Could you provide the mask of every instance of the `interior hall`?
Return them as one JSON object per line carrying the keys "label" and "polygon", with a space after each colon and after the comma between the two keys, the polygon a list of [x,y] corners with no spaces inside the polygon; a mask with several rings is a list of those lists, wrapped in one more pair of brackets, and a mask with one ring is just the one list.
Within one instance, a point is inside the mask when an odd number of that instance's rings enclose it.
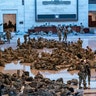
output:
{"label": "interior hall", "polygon": [[96,96],[96,0],[14,0],[16,1],[10,0],[0,0],[0,96]]}

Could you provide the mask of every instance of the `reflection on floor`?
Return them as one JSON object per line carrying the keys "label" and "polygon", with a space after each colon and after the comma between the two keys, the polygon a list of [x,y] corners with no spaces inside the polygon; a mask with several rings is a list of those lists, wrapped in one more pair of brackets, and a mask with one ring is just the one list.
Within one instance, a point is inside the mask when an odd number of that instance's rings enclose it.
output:
{"label": "reflection on floor", "polygon": [[[53,79],[56,80],[58,78],[62,77],[65,83],[68,80],[74,79],[78,79],[77,71],[67,72],[67,71],[65,68],[64,70],[56,71],[46,71],[48,70],[44,71],[40,70],[40,73],[44,75],[43,76],[47,77],[53,80]],[[89,33],[83,34],[79,34],[79,33],[76,35],[75,36],[72,32],[72,34],[68,34],[68,41],[72,41],[76,42],[78,38],[81,38],[83,41],[83,48],[87,48],[85,47],[87,46],[91,47],[93,51],[96,50],[96,34],[87,34]],[[33,76],[37,74],[38,70],[30,70],[30,66],[29,68],[28,64],[21,65],[19,62],[19,61],[17,62],[13,62],[10,64],[6,64],[5,68],[1,67],[0,66],[0,71],[6,73],[13,73],[17,71],[18,69],[21,70],[21,74],[22,74],[22,70],[28,71],[30,72],[30,76]],[[83,90],[84,92],[84,96],[96,96],[96,73],[94,69],[91,70],[92,75],[91,78],[91,82],[90,89]],[[4,50],[2,49],[7,48],[11,46],[15,49],[17,44],[17,39],[20,38],[21,44],[24,40],[23,39],[23,35],[27,33],[17,33],[19,34],[14,34],[12,40],[11,38],[11,42],[9,45],[6,41],[5,44],[1,45],[0,46],[1,49]],[[50,35],[32,35],[34,34],[30,35],[31,38],[35,37],[36,38],[41,37],[49,39],[54,39],[58,40],[58,38],[56,34]],[[45,49],[42,50],[45,51],[46,51],[46,47]],[[78,90],[78,87],[77,88]]]}

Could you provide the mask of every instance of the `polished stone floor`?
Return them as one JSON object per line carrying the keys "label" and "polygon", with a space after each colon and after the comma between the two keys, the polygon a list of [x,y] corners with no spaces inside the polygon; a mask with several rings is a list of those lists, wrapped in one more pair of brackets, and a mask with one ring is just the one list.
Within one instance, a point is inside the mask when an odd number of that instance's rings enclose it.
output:
{"label": "polished stone floor", "polygon": [[[53,80],[53,79],[56,80],[58,78],[62,77],[65,83],[68,80],[74,79],[78,79],[77,71],[67,72],[67,69],[63,69],[65,70],[55,71],[51,71],[45,70],[47,71],[40,70],[40,73],[45,77],[47,77]],[[87,48],[85,47],[88,46],[94,51],[96,50],[96,34],[90,34],[92,33],[88,34],[90,33],[82,34],[79,33],[75,34],[71,33],[72,34],[68,34],[68,41],[73,41],[75,42],[79,39],[77,38],[81,38],[83,41],[83,48]],[[5,67],[0,67],[0,71],[6,73],[11,73],[15,72],[19,69],[20,69],[22,74],[22,70],[28,71],[30,72],[30,76],[33,76],[37,74],[38,70],[30,70],[30,66],[27,65],[29,64],[23,64],[23,65],[18,62],[20,61],[15,61],[17,62],[13,62],[9,64],[6,64]],[[90,89],[82,90],[80,90],[84,92],[84,96],[96,96],[96,73],[94,69],[92,69],[91,72],[92,73],[91,80]],[[16,42],[19,37],[22,44],[23,40],[24,42],[23,37],[23,35],[27,33],[23,33],[24,32],[20,33],[12,33],[12,37],[13,37],[11,40],[10,44],[9,45],[6,41],[5,44],[1,45],[0,46],[0,47],[3,51],[4,48],[7,48],[11,46],[15,49],[17,44],[17,42]],[[49,39],[53,39],[58,40],[58,38],[56,34],[46,35],[40,35],[42,34],[36,35],[33,34],[29,36],[32,38],[34,37],[36,38],[41,37]],[[48,49],[44,48],[43,51],[45,51]],[[78,90],[78,86],[74,89]]]}

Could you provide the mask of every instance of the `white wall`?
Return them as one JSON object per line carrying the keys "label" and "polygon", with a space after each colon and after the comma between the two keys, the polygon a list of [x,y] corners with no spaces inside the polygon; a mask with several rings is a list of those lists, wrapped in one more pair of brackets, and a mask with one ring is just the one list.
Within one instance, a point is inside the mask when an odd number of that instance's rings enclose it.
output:
{"label": "white wall", "polygon": [[78,18],[78,23],[79,25],[81,21],[85,27],[88,27],[88,0],[79,0],[79,9],[78,7],[79,12],[78,15],[79,13]]}
{"label": "white wall", "polygon": [[[36,22],[35,19],[35,0],[23,0],[25,1],[23,6],[22,4],[22,0],[13,0],[15,1],[11,0],[0,0],[0,23],[4,22],[3,21],[3,14],[15,13],[16,15],[16,20],[17,28],[17,32],[18,30],[21,31],[28,31],[28,29],[32,27],[34,24],[34,26],[38,26],[45,23],[46,22]],[[85,27],[88,27],[88,0],[78,0],[78,21],[72,21],[68,22],[70,21],[64,22],[50,22],[51,25],[65,24],[67,25],[69,24],[80,25],[81,21]],[[19,24],[20,20],[21,21],[25,22],[23,24]],[[3,31],[3,27],[0,27],[0,31]],[[71,11],[69,10],[68,10],[69,12]]]}
{"label": "white wall", "polygon": [[[52,25],[56,24],[54,25],[63,24],[69,25],[68,24],[80,25],[81,21],[85,27],[88,27],[88,0],[78,0],[78,21],[72,21],[68,22],[70,21],[65,22],[67,21],[61,22],[50,22],[51,26]],[[25,0],[25,14],[26,12],[25,17],[25,27],[26,25],[25,29],[27,32],[27,29],[32,27],[32,25],[37,26],[41,25],[42,23],[42,25],[47,22],[36,22],[35,19],[35,2],[34,1],[36,0],[29,0],[29,3],[28,0]],[[71,11],[69,10],[68,10],[69,12]]]}
{"label": "white wall", "polygon": [[[20,30],[20,31],[24,31],[24,24],[20,25],[22,24],[19,24],[20,21],[24,21],[24,13],[25,15],[24,10],[24,6],[22,6],[22,0],[13,0],[15,1],[11,0],[0,0],[0,23],[3,23],[3,14],[16,14],[16,22],[17,26],[16,24],[17,31]],[[1,26],[0,29],[1,33],[3,30],[3,26]]]}

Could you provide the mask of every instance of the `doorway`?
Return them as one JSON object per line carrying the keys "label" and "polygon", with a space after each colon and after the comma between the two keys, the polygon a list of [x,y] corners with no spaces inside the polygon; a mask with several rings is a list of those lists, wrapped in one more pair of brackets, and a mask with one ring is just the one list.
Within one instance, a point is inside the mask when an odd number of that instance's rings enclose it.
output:
{"label": "doorway", "polygon": [[88,19],[89,23],[89,27],[96,27],[96,11],[90,11],[88,17],[89,21]]}
{"label": "doorway", "polygon": [[16,32],[16,14],[3,14],[3,28],[4,32],[8,31],[9,30],[11,32]]}

